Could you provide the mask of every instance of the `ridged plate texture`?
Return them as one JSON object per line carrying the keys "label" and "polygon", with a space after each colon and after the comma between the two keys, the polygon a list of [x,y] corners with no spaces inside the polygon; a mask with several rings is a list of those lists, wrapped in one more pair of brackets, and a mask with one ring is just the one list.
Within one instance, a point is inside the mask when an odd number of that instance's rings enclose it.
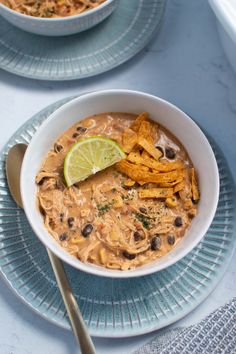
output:
{"label": "ridged plate texture", "polygon": [[165,0],[120,0],[118,7],[112,15],[100,24],[92,29],[79,34],[65,37],[49,37],[34,35],[23,31],[13,26],[0,17],[0,68],[21,76],[38,79],[47,80],[69,80],[82,78],[92,76],[104,72],[113,68],[126,61],[137,53],[148,43],[155,31],[159,26],[164,12]]}
{"label": "ridged plate texture", "polygon": [[[235,241],[235,189],[231,175],[223,155],[215,144],[211,142],[218,162],[221,186],[219,203],[214,220],[205,237],[193,251],[174,265],[156,274],[134,279],[116,279],[102,278],[82,273],[66,265],[66,269],[84,317],[92,335],[108,337],[123,337],[146,333],[165,326],[181,318],[191,311],[205,299],[220,280],[226,269],[234,250]],[[5,161],[8,149],[13,145],[20,142],[28,143],[41,123],[56,109],[68,100],[68,98],[48,107],[36,115],[23,125],[8,142],[0,156],[0,271],[11,289],[29,306],[46,319],[62,327],[69,328],[69,324],[63,303],[44,247],[33,233],[22,210],[16,206],[9,193],[5,175]]]}

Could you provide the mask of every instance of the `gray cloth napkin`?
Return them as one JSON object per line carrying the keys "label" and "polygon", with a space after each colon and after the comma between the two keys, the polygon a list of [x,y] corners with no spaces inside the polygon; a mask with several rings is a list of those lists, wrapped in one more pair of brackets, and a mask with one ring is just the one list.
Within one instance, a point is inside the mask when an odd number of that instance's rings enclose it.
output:
{"label": "gray cloth napkin", "polygon": [[136,351],[132,354],[236,354],[236,298],[233,298],[230,302],[215,311],[197,324],[186,328],[178,328],[161,332],[158,336]]}

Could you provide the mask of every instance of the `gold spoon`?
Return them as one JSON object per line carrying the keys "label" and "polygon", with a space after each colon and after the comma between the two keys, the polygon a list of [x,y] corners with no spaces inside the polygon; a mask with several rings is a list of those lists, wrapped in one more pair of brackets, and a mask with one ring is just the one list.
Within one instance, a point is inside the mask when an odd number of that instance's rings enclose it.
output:
{"label": "gold spoon", "polygon": [[[96,354],[94,346],[83,319],[77,303],[69,283],[62,261],[47,248],[46,248],[54,273],[55,277],[63,299],[70,321],[72,329],[77,340],[80,346],[82,354]],[[9,188],[13,198],[19,207],[23,208],[21,197],[20,188],[20,175],[21,167],[25,152],[27,148],[27,144],[16,144],[9,150],[8,155],[6,161],[6,171]]]}

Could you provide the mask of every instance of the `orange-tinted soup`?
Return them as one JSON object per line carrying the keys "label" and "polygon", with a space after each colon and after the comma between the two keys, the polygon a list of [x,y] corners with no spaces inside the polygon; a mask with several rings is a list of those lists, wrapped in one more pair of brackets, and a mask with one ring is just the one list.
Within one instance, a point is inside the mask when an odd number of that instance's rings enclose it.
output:
{"label": "orange-tinted soup", "polygon": [[[126,113],[105,113],[89,117],[79,122],[70,128],[60,136],[48,154],[36,178],[38,186],[37,200],[48,231],[63,248],[83,262],[87,262],[113,269],[127,270],[135,268],[160,258],[170,251],[181,239],[197,212],[198,195],[194,171],[191,160],[181,143],[166,129],[149,120],[146,125],[153,130],[153,146],[160,156],[157,161],[140,145],[136,144],[131,152],[127,152],[123,139],[126,132],[132,131],[132,125],[138,116]],[[66,186],[63,174],[63,165],[65,157],[72,144],[86,137],[99,135],[113,139],[126,149],[127,155],[127,160],[108,168],[69,188]],[[163,179],[163,182],[145,182],[145,177],[152,176]],[[141,171],[144,181],[140,181],[137,172],[132,181],[132,168]],[[165,194],[154,197],[146,197],[150,190]],[[143,159],[139,168],[130,159],[138,157]],[[133,126],[138,137],[138,128]],[[153,164],[153,168],[144,165]],[[178,177],[173,178],[175,172]]]}

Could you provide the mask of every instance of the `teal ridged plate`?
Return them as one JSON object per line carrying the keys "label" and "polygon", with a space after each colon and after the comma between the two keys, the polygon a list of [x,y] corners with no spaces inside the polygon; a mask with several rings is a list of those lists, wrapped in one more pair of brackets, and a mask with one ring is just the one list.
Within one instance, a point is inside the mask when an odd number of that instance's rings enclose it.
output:
{"label": "teal ridged plate", "polygon": [[[86,274],[66,265],[66,270],[70,280],[84,318],[92,335],[107,337],[124,337],[142,334],[161,328],[178,320],[190,312],[207,297],[219,281],[227,268],[235,246],[236,202],[235,187],[228,167],[223,155],[215,143],[211,141],[216,157],[219,169],[221,186],[219,204],[212,224],[204,238],[192,252],[172,266],[155,274],[138,278],[128,279],[114,279],[98,277]],[[70,328],[65,309],[44,247],[33,233],[23,211],[17,207],[10,195],[5,174],[5,161],[8,150],[11,146],[19,142],[28,143],[41,123],[55,110],[71,98],[67,98],[51,105],[37,114],[22,126],[11,138],[0,155],[0,271],[10,288],[32,309],[46,319],[65,328]]]}
{"label": "teal ridged plate", "polygon": [[49,37],[34,35],[23,31],[15,27],[0,17],[0,68],[18,75],[36,79],[47,80],[70,80],[93,76],[111,69],[125,62],[139,52],[148,42],[159,27],[164,12],[165,0],[120,0],[118,7],[112,15],[100,24],[89,30],[79,34],[65,37]]}

